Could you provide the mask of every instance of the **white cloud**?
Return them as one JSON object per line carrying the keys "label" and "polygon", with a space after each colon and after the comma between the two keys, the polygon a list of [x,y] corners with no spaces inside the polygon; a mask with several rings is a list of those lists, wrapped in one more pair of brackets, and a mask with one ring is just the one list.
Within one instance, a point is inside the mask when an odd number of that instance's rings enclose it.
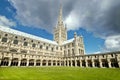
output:
{"label": "white cloud", "polygon": [[1,16],[0,14],[0,25],[2,26],[11,27],[16,25],[16,23],[9,19],[4,16]]}
{"label": "white cloud", "polygon": [[116,36],[111,36],[106,38],[105,43],[105,47],[107,51],[120,51],[120,35],[114,35]]}

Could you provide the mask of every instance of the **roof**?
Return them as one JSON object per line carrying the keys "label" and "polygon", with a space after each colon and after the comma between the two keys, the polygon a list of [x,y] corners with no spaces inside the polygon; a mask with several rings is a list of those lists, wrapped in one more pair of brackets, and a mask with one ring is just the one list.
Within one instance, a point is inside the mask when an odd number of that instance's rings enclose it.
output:
{"label": "roof", "polygon": [[62,45],[64,45],[70,43],[74,41],[74,38],[73,38],[71,39],[70,39],[66,41],[64,41]]}
{"label": "roof", "polygon": [[40,37],[33,35],[23,32],[13,29],[10,28],[5,26],[0,26],[0,29],[1,31],[13,34],[26,37],[37,40],[48,43],[54,44],[55,45],[59,45],[54,41],[50,40]]}

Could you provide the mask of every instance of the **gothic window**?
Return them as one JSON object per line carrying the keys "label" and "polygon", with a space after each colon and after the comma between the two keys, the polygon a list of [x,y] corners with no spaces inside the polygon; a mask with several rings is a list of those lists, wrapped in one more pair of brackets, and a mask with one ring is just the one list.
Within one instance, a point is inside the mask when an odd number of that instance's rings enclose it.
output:
{"label": "gothic window", "polygon": [[8,34],[5,34],[5,36],[8,36]]}
{"label": "gothic window", "polygon": [[74,47],[74,43],[72,43],[72,47]]}
{"label": "gothic window", "polygon": [[37,44],[32,44],[32,47],[35,47],[36,45]]}
{"label": "gothic window", "polygon": [[30,41],[33,42],[33,40]]}
{"label": "gothic window", "polygon": [[42,49],[42,45],[40,45],[40,49]]}
{"label": "gothic window", "polygon": [[27,46],[28,44],[28,42],[24,42],[24,46]]}
{"label": "gothic window", "polygon": [[18,40],[14,40],[13,43],[14,44],[18,44]]}
{"label": "gothic window", "polygon": [[58,50],[58,47],[56,47],[56,50]]}
{"label": "gothic window", "polygon": [[46,50],[48,50],[48,46],[46,46]]}
{"label": "gothic window", "polygon": [[24,42],[26,39],[27,38],[24,38]]}
{"label": "gothic window", "polygon": [[19,37],[15,36],[16,39]]}
{"label": "gothic window", "polygon": [[53,51],[53,47],[51,50]]}
{"label": "gothic window", "polygon": [[7,38],[3,37],[2,40],[2,42],[7,42]]}

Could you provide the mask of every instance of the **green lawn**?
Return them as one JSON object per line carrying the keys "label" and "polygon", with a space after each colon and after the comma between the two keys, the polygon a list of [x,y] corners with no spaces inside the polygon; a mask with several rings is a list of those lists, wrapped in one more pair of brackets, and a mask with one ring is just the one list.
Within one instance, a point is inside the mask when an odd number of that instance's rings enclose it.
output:
{"label": "green lawn", "polygon": [[107,68],[87,68],[71,67],[0,67],[0,80],[120,80],[120,70],[119,68],[115,69],[109,68],[111,69]]}

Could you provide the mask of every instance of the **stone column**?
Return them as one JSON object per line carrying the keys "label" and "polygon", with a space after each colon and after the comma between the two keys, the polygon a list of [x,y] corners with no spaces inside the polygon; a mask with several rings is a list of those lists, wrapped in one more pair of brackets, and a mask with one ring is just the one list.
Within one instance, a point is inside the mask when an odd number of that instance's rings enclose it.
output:
{"label": "stone column", "polygon": [[77,61],[75,59],[75,67],[77,67]]}
{"label": "stone column", "polygon": [[34,60],[34,66],[36,66],[36,60]]}
{"label": "stone column", "polygon": [[111,63],[110,59],[106,60],[108,61],[108,67],[111,68]]}
{"label": "stone column", "polygon": [[26,66],[29,66],[29,60],[27,58],[27,62]]}
{"label": "stone column", "polygon": [[21,62],[21,60],[18,60],[18,66],[20,66]]}
{"label": "stone column", "polygon": [[63,61],[60,61],[59,66],[61,66],[61,62]]}
{"label": "stone column", "polygon": [[57,60],[55,63],[57,67]]}
{"label": "stone column", "polygon": [[80,61],[80,67],[82,67],[82,61]]}
{"label": "stone column", "polygon": [[71,62],[71,68],[73,66],[72,63],[72,59]]}
{"label": "stone column", "polygon": [[0,60],[0,67],[1,65],[1,58]]}
{"label": "stone column", "polygon": [[69,60],[67,60],[67,66],[69,66]]}
{"label": "stone column", "polygon": [[92,67],[95,67],[95,63],[93,59],[92,60]]}
{"label": "stone column", "polygon": [[99,59],[99,67],[102,68],[103,66],[102,65],[102,61],[103,60]]}
{"label": "stone column", "polygon": [[9,59],[8,67],[9,66],[11,66],[11,60],[13,59]]}
{"label": "stone column", "polygon": [[51,66],[53,66],[53,60],[51,60]]}
{"label": "stone column", "polygon": [[46,60],[46,66],[48,66],[48,60]]}
{"label": "stone column", "polygon": [[118,61],[118,65],[120,69],[120,61]]}
{"label": "stone column", "polygon": [[40,66],[42,66],[42,60],[40,60]]}
{"label": "stone column", "polygon": [[86,67],[88,67],[88,63],[86,59],[85,61],[86,65]]}

